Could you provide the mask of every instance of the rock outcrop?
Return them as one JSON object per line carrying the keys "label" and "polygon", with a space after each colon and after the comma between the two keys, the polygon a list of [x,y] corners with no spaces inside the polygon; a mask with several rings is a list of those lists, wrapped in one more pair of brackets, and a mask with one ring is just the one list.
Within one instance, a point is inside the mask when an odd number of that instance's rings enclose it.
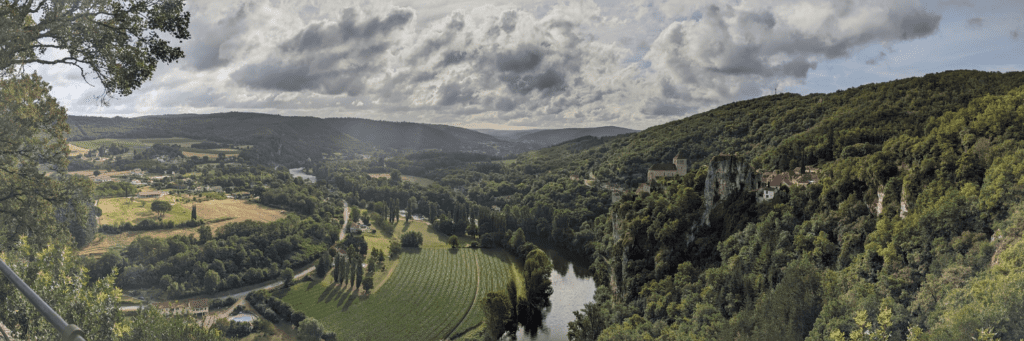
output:
{"label": "rock outcrop", "polygon": [[753,169],[740,157],[728,155],[720,155],[712,158],[709,164],[703,195],[704,205],[704,210],[701,223],[705,226],[710,225],[710,215],[715,206],[723,200],[727,200],[735,194],[747,191],[752,191],[757,189],[758,180]]}

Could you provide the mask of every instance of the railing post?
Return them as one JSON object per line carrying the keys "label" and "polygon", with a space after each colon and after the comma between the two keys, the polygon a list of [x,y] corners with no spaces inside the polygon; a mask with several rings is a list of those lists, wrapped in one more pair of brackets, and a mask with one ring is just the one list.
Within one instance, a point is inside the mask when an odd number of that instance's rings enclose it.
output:
{"label": "railing post", "polygon": [[0,260],[0,269],[5,277],[13,283],[17,288],[44,316],[61,334],[61,340],[68,341],[85,341],[83,336],[84,332],[78,327],[72,324],[69,324],[59,315],[44,301],[2,260]]}

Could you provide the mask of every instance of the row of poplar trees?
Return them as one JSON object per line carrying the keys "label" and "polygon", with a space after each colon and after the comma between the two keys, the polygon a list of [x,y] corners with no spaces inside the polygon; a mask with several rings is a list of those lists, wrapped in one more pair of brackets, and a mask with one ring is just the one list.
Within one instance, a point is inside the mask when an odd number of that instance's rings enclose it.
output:
{"label": "row of poplar trees", "polygon": [[[373,289],[373,282],[372,277],[366,276],[362,265],[365,257],[354,245],[348,245],[343,252],[338,252],[332,248],[324,252],[317,267],[317,273],[319,277],[326,277],[329,271],[331,277],[339,284],[343,286],[354,285],[357,289],[360,288],[367,291]],[[334,264],[332,270],[332,259]]]}

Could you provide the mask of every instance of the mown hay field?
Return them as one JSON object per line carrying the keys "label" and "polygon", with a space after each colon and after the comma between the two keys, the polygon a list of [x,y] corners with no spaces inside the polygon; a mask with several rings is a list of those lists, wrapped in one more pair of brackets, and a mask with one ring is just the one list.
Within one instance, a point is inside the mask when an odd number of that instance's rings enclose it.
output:
{"label": "mown hay field", "polygon": [[302,282],[288,289],[280,289],[274,293],[299,310],[323,323],[326,328],[337,333],[341,339],[376,340],[438,340],[457,336],[480,325],[483,320],[482,308],[479,302],[486,292],[504,290],[504,286],[513,276],[513,266],[503,250],[419,248],[405,248],[401,260],[390,277],[377,292],[369,296],[358,295],[349,287],[340,287],[329,278],[318,282]]}
{"label": "mown hay field", "polygon": [[[286,211],[271,208],[245,200],[231,199],[194,202],[184,197],[169,195],[158,200],[172,201],[172,211],[165,214],[163,219],[181,223],[190,220],[192,203],[196,205],[198,218],[205,221],[218,221],[210,225],[215,234],[220,227],[230,223],[250,220],[264,222],[276,221],[286,216]],[[99,206],[104,213],[98,220],[99,224],[121,224],[127,221],[136,223],[144,219],[155,219],[159,216],[151,211],[151,203],[154,199],[136,200],[132,201],[126,198],[99,199]],[[171,229],[144,231],[129,231],[111,235],[98,232],[95,240],[79,253],[85,255],[95,255],[102,254],[109,250],[126,248],[134,239],[144,236],[162,238],[178,235],[197,235],[196,228],[177,228]]]}

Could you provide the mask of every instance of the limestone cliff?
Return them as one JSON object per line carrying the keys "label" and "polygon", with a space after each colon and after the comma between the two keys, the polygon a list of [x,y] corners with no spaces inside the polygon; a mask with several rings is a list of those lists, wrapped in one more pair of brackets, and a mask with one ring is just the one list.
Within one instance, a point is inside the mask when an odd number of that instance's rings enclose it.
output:
{"label": "limestone cliff", "polygon": [[709,226],[711,213],[715,206],[738,193],[746,191],[753,191],[757,189],[758,180],[753,169],[740,157],[728,155],[720,155],[712,158],[709,164],[703,193],[704,209],[701,222],[702,226]]}

